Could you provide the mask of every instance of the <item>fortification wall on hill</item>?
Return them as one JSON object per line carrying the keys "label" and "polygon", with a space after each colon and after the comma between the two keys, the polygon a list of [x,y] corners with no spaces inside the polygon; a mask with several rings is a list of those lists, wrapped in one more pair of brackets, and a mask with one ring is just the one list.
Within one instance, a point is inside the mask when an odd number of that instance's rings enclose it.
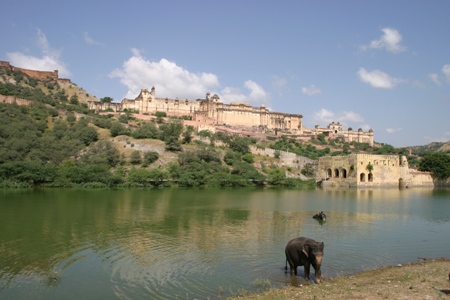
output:
{"label": "fortification wall on hill", "polygon": [[70,82],[70,79],[64,78],[59,78],[59,74],[58,70],[50,71],[44,71],[34,70],[16,67],[11,65],[9,62],[5,61],[0,61],[0,67],[4,69],[8,69],[12,72],[16,70],[21,72],[25,75],[29,77],[32,77],[44,80],[45,79],[51,79],[59,81]]}
{"label": "fortification wall on hill", "polygon": [[0,95],[0,103],[14,104],[24,106],[28,106],[32,105],[33,101],[20,98],[18,98],[15,96],[10,96]]}

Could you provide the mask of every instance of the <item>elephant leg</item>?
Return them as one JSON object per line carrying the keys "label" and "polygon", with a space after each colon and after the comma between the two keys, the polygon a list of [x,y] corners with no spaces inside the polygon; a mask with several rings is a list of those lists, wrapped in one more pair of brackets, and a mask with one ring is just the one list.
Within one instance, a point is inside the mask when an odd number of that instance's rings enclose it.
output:
{"label": "elephant leg", "polygon": [[305,278],[307,280],[311,279],[310,278],[310,264],[309,262],[305,262],[304,266]]}
{"label": "elephant leg", "polygon": [[294,267],[290,267],[290,273],[293,277],[295,275],[296,277],[297,273],[297,266],[292,266]]}

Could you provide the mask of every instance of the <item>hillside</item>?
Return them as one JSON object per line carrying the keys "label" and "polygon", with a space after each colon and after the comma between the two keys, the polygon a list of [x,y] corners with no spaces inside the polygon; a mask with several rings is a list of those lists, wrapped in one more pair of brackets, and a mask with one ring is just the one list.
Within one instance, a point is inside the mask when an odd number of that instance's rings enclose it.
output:
{"label": "hillside", "polygon": [[[61,80],[49,77],[43,78],[34,78],[15,70],[0,68],[0,95],[11,97],[10,102],[22,105],[1,104],[0,111],[3,123],[0,127],[0,178],[9,185],[35,185],[70,186],[82,184],[144,186],[157,186],[171,184],[182,186],[219,186],[226,187],[266,185],[298,186],[303,184],[301,179],[314,178],[314,166],[286,155],[293,154],[315,160],[322,156],[347,155],[351,153],[390,154],[406,155],[411,166],[417,165],[422,155],[437,151],[444,146],[436,142],[426,146],[412,147],[412,154],[405,148],[396,148],[382,143],[370,148],[369,143],[346,142],[339,138],[329,138],[322,134],[307,140],[298,140],[288,136],[266,138],[238,135],[217,127],[216,132],[204,131],[196,132],[194,127],[183,124],[185,117],[169,117],[159,112],[154,115],[141,115],[128,111],[119,113],[109,110],[97,112],[88,109],[86,101],[95,97],[67,79]],[[271,148],[271,155],[252,150]],[[37,170],[47,170],[45,174],[38,174]]]}
{"label": "hillside", "polygon": [[436,151],[445,152],[450,152],[450,141],[445,143]]}

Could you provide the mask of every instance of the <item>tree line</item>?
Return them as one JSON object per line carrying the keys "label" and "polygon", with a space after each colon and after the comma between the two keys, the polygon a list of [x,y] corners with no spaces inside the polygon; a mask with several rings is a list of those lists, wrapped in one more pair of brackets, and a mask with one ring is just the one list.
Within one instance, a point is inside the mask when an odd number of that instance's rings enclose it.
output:
{"label": "tree line", "polygon": [[[11,104],[0,104],[0,174],[0,187],[28,187],[35,186],[58,187],[72,187],[76,186],[91,187],[165,187],[169,186],[190,187],[241,187],[270,185],[279,186],[301,186],[314,184],[296,179],[286,178],[285,172],[274,166],[270,166],[262,173],[253,164],[254,160],[249,148],[252,139],[218,133],[212,136],[210,145],[200,142],[191,151],[184,151],[182,145],[192,143],[193,128],[182,124],[180,120],[174,120],[161,124],[142,122],[134,127],[128,126],[131,116],[114,118],[110,115],[102,116],[98,115],[77,117],[71,111],[64,117],[59,116],[53,108],[38,103],[28,107]],[[110,137],[124,135],[139,139],[158,139],[164,142],[166,150],[178,153],[178,160],[163,166],[152,166],[159,158],[159,153],[152,151],[133,151],[130,157],[126,157],[107,139],[100,139],[96,127],[109,129]],[[229,146],[225,149],[217,149],[214,145],[214,140],[220,140]]]}

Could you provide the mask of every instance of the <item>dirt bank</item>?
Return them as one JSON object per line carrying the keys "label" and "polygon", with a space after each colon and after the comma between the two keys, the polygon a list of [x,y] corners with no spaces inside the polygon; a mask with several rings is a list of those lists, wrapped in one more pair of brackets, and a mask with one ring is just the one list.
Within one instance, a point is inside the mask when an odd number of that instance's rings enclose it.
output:
{"label": "dirt bank", "polygon": [[233,299],[264,299],[268,300],[275,299],[367,299],[371,300],[378,299],[450,299],[450,283],[449,279],[450,265],[450,260],[442,258],[434,260],[427,260],[423,262],[394,266],[376,270],[370,270],[347,276],[340,276],[336,278],[326,280],[320,284],[310,284],[297,287],[290,286],[280,289],[271,289],[263,293],[259,294],[238,297]]}

